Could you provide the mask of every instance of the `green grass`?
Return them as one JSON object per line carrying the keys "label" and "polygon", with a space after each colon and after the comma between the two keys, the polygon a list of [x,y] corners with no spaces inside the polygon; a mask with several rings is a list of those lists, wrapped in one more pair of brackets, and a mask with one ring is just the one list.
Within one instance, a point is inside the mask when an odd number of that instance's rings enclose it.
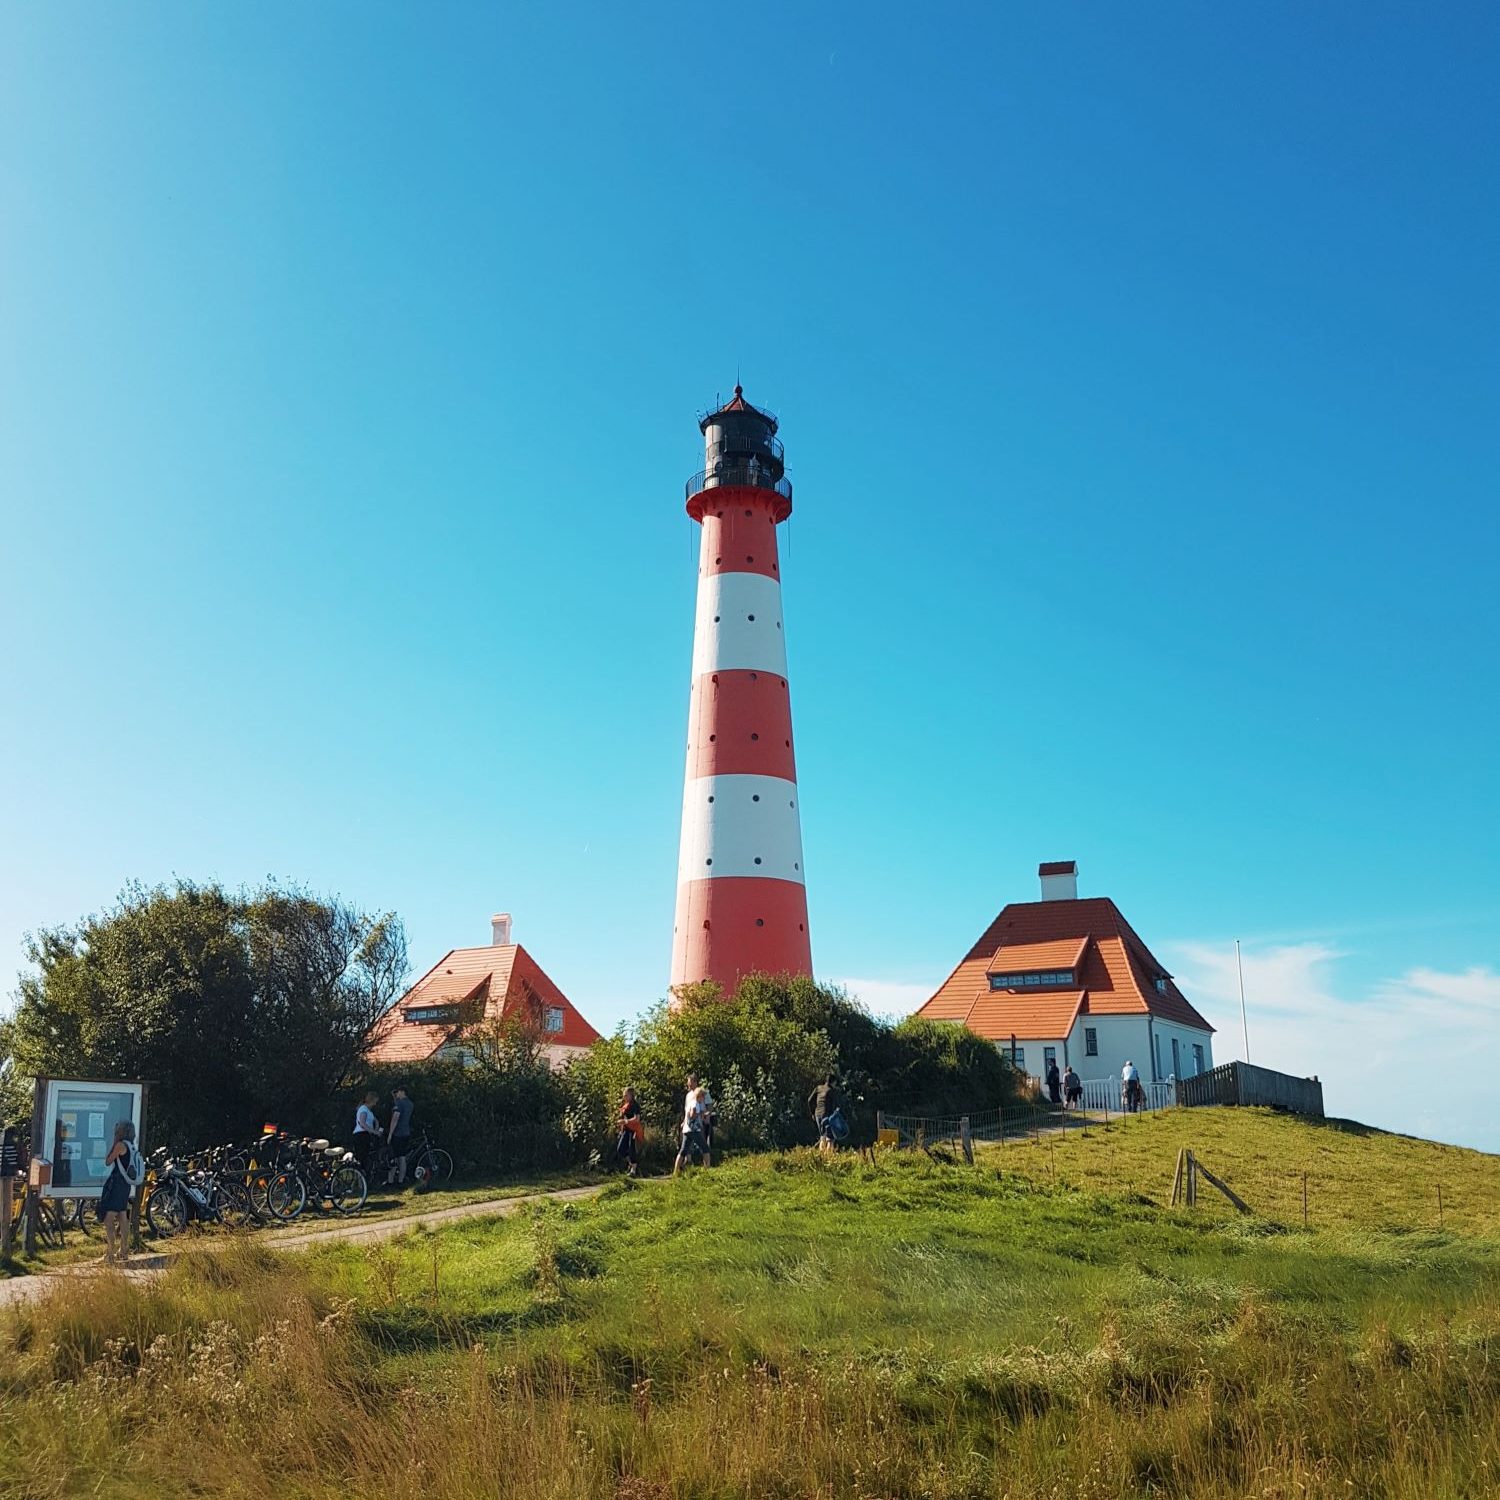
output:
{"label": "green grass", "polygon": [[[826,1161],[811,1153],[747,1159],[675,1182],[616,1183],[595,1200],[409,1234],[375,1246],[329,1245],[303,1256],[274,1255],[255,1243],[186,1257],[154,1287],[90,1283],[67,1302],[15,1310],[0,1326],[0,1495],[317,1497],[364,1493],[648,1500],[817,1495],[831,1500],[1188,1497],[1388,1496],[1432,1500],[1500,1493],[1500,1240],[1481,1228],[1381,1227],[1404,1200],[1391,1196],[1334,1229],[1159,1208],[1113,1176],[1107,1194],[1070,1185],[1062,1157],[1082,1176],[1102,1157],[1153,1171],[1154,1197],[1164,1197],[1176,1148],[1168,1122],[1137,1123],[1057,1146],[1057,1182],[1044,1145],[984,1152],[976,1169],[909,1155]],[[1325,1138],[1297,1121],[1199,1113],[1193,1145],[1214,1169],[1251,1180],[1250,1162]],[[1405,1164],[1412,1142],[1333,1131],[1334,1149],[1372,1152],[1376,1176]]]}
{"label": "green grass", "polygon": [[[1115,1196],[1138,1194],[1168,1204],[1178,1149],[1189,1148],[1260,1216],[1301,1226],[1304,1173],[1310,1227],[1385,1229],[1444,1229],[1467,1234],[1500,1235],[1500,1156],[1384,1132],[1348,1121],[1311,1122],[1265,1109],[1175,1109],[1113,1120],[1108,1126],[982,1149],[983,1156],[1034,1181],[1064,1183]],[[1232,1217],[1237,1211],[1207,1183],[1200,1183],[1199,1213],[1212,1217]]]}

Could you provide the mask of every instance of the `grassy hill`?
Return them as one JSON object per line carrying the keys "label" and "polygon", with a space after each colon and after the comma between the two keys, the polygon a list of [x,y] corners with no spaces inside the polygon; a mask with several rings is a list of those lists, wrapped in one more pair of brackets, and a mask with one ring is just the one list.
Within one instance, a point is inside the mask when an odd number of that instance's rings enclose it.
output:
{"label": "grassy hill", "polygon": [[[1168,1204],[1177,1151],[1186,1146],[1261,1216],[1301,1226],[1305,1174],[1309,1226],[1381,1229],[1440,1228],[1470,1234],[1500,1234],[1500,1156],[1379,1131],[1348,1121],[1313,1122],[1263,1109],[1176,1109],[1126,1118],[1063,1137],[1009,1143],[992,1163],[1038,1183],[1062,1183],[1105,1194],[1138,1194]],[[1200,1192],[1199,1213],[1214,1217],[1232,1217],[1237,1211],[1205,1183]]]}
{"label": "grassy hill", "polygon": [[[973,1169],[909,1155],[828,1163],[809,1153],[748,1159],[674,1183],[616,1184],[594,1203],[553,1207],[525,1220],[466,1224],[368,1249],[340,1246],[300,1259],[251,1246],[191,1255],[156,1287],[84,1287],[69,1301],[17,1312],[0,1330],[0,1495],[347,1497],[350,1493],[713,1500],[717,1497],[1185,1497],[1400,1496],[1423,1500],[1500,1493],[1500,1242],[1480,1215],[1459,1230],[1411,1227],[1424,1190],[1373,1200],[1363,1183],[1413,1177],[1415,1142],[1246,1114],[1183,1113],[1195,1150],[1253,1201],[1257,1160],[1268,1182],[1326,1144],[1340,1160],[1328,1181],[1349,1184],[1338,1227],[1288,1228],[1272,1220],[1161,1209],[1177,1145],[1172,1119],[1138,1123],[1055,1145],[999,1147]],[[1466,1154],[1460,1175],[1492,1172],[1493,1162]]]}

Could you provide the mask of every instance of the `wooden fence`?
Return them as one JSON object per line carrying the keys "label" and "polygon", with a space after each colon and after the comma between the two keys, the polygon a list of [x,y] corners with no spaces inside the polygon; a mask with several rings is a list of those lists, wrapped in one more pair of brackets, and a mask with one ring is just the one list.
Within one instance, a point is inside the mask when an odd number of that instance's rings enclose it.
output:
{"label": "wooden fence", "polygon": [[1276,1107],[1294,1113],[1320,1118],[1324,1117],[1322,1086],[1317,1078],[1300,1078],[1235,1060],[1191,1078],[1176,1080],[1176,1103],[1185,1106],[1225,1105]]}

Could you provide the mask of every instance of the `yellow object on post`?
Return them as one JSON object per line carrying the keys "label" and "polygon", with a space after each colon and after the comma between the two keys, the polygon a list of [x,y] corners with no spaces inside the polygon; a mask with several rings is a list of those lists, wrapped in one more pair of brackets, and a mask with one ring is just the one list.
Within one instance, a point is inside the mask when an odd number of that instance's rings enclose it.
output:
{"label": "yellow object on post", "polygon": [[877,1144],[881,1146],[898,1146],[900,1138],[898,1129],[882,1128],[878,1131]]}

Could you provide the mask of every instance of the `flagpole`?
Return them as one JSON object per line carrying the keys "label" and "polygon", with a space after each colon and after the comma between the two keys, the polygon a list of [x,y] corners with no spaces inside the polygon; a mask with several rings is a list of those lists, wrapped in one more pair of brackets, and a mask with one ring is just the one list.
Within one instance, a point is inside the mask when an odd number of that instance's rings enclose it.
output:
{"label": "flagpole", "polygon": [[1245,1060],[1248,1064],[1250,1060],[1250,1053],[1248,1037],[1248,1025],[1246,1012],[1243,968],[1241,956],[1240,939],[1235,939],[1237,967],[1239,980],[1239,987],[1245,1055]]}

